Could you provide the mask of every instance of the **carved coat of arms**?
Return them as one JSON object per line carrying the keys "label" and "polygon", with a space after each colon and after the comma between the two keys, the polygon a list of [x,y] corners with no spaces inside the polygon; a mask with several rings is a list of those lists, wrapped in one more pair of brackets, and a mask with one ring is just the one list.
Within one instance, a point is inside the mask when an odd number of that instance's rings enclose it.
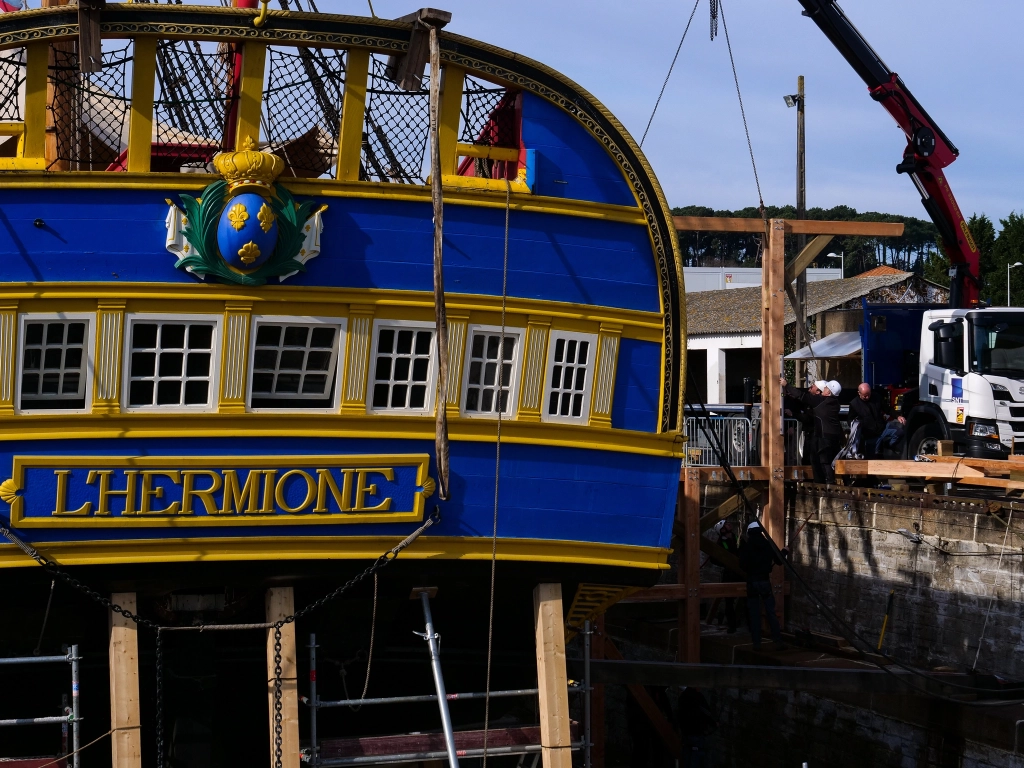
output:
{"label": "carved coat of arms", "polygon": [[286,188],[273,184],[284,168],[284,161],[274,154],[258,151],[250,137],[246,139],[240,151],[219,153],[212,162],[223,178],[207,186],[198,199],[182,193],[180,207],[169,200],[166,248],[178,258],[175,265],[201,277],[209,275],[226,282],[249,286],[264,285],[269,278],[276,277],[281,281],[305,269],[305,263],[320,253],[321,214],[326,207],[314,202],[297,203]]}

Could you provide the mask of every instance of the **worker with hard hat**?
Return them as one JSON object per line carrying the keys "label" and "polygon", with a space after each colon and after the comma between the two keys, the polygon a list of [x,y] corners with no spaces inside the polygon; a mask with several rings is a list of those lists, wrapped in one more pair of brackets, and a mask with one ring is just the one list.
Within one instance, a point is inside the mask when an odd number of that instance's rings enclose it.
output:
{"label": "worker with hard hat", "polygon": [[813,382],[819,392],[789,386],[783,377],[782,382],[784,394],[795,399],[813,412],[813,420],[811,461],[815,482],[831,484],[835,482],[832,464],[844,441],[844,434],[840,420],[840,404],[838,398],[842,388],[837,380],[824,380]]}

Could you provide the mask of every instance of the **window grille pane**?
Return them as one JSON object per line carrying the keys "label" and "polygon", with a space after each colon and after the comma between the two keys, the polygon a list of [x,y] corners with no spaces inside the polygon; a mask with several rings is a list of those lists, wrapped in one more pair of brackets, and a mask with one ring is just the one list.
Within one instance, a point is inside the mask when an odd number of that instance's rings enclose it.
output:
{"label": "window grille pane", "polygon": [[253,368],[251,408],[332,408],[339,351],[340,328],[324,324],[277,323],[272,324],[260,322],[257,326]]}
{"label": "window grille pane", "polygon": [[388,410],[405,411],[426,409],[428,402],[428,388],[432,373],[431,359],[433,331],[402,328],[378,328],[376,358],[374,362],[374,386],[371,407],[376,410]]}
{"label": "window grille pane", "polygon": [[558,335],[552,333],[549,384],[546,418],[551,416],[556,420],[577,421],[584,424],[588,421],[589,401],[592,376],[590,351],[593,343],[593,337],[569,334],[558,331]]}
{"label": "window grille pane", "polygon": [[22,342],[20,408],[27,410],[80,410],[86,408],[86,321],[51,320],[26,322]]}
{"label": "window grille pane", "polygon": [[[487,414],[507,413],[512,375],[512,363],[519,337],[506,331],[504,341],[500,332],[474,331],[470,346],[469,364],[464,411],[468,413]],[[503,359],[499,362],[499,350]],[[499,383],[499,365],[501,370]]]}
{"label": "window grille pane", "polygon": [[188,323],[175,320],[160,322],[132,322],[129,370],[128,406],[135,408],[190,406],[209,406],[211,396],[213,323],[202,322]]}

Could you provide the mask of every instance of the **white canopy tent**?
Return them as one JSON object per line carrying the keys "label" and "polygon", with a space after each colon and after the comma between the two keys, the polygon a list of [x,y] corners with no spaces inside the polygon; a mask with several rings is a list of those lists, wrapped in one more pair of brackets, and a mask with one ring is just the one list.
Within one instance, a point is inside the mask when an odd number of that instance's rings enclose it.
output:
{"label": "white canopy tent", "polygon": [[784,357],[788,360],[807,360],[833,358],[846,358],[855,356],[861,352],[862,347],[860,333],[855,331],[853,332],[839,332],[830,334],[823,338],[797,350]]}

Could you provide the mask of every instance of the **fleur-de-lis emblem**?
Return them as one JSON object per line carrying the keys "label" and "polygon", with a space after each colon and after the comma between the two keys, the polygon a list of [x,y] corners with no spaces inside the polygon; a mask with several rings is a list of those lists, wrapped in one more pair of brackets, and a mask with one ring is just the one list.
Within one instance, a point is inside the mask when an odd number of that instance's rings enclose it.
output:
{"label": "fleur-de-lis emblem", "polygon": [[243,246],[238,252],[238,255],[243,263],[250,264],[257,260],[261,255],[258,247],[254,242],[250,241]]}
{"label": "fleur-de-lis emblem", "polygon": [[259,221],[261,229],[265,232],[269,232],[276,218],[276,217],[271,208],[267,203],[263,203],[257,217]]}
{"label": "fleur-de-lis emblem", "polygon": [[228,218],[230,225],[237,231],[244,229],[245,223],[249,217],[246,207],[241,203],[237,203],[228,211]]}

